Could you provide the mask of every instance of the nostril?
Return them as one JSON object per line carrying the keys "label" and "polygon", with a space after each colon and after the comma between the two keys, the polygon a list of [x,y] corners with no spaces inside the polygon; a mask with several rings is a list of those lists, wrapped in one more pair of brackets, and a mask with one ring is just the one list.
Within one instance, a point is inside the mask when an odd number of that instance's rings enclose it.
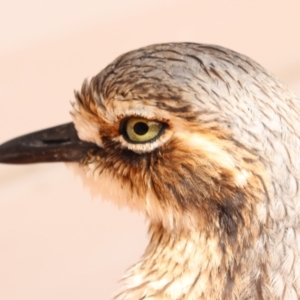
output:
{"label": "nostril", "polygon": [[44,144],[49,145],[61,144],[65,144],[71,142],[71,139],[67,138],[65,139],[43,139],[40,141]]}

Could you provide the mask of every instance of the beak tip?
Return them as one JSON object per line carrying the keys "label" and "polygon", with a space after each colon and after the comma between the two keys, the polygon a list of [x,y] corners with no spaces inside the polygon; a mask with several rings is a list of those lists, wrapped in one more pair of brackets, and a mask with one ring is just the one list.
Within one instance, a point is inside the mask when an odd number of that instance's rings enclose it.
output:
{"label": "beak tip", "polygon": [[8,144],[10,143],[8,141],[7,143],[1,144],[0,147],[0,163],[13,163],[14,159],[14,151],[11,150]]}
{"label": "beak tip", "polygon": [[16,139],[9,141],[0,145],[0,163],[13,164],[30,163],[32,159],[32,155],[31,154],[22,144],[18,144],[16,143],[17,139]]}

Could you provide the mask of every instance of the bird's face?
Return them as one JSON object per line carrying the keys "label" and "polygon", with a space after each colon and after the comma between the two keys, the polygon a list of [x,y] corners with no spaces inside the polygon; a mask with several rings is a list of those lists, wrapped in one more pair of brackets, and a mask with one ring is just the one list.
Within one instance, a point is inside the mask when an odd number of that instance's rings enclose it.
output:
{"label": "bird's face", "polygon": [[[185,54],[173,51],[171,46],[162,45],[155,48],[146,48],[129,53],[120,57],[90,81],[85,81],[80,92],[75,92],[76,100],[73,105],[72,116],[81,146],[72,146],[66,150],[67,139],[53,137],[46,147],[56,147],[51,157],[39,159],[44,161],[57,160],[78,161],[82,175],[95,192],[118,203],[145,212],[152,222],[161,223],[166,229],[183,228],[190,229],[196,227],[214,231],[222,227],[230,235],[236,235],[240,226],[256,223],[251,216],[261,198],[263,188],[260,175],[256,176],[261,168],[257,156],[234,139],[230,127],[230,120],[219,110],[212,109],[209,100],[219,91],[229,84],[234,97],[233,79],[229,78],[227,84],[217,80],[226,70],[210,70],[204,66],[205,71],[197,71],[203,62],[191,51]],[[76,148],[84,149],[70,159],[64,154]],[[34,155],[30,162],[40,160]],[[211,84],[210,90],[205,89],[206,84]],[[203,103],[199,105],[199,97]]]}
{"label": "bird's face", "polygon": [[[237,231],[237,226],[251,222],[249,211],[254,211],[262,191],[262,186],[259,179],[254,173],[261,169],[258,159],[252,152],[242,147],[234,140],[227,122],[219,122],[223,117],[221,113],[216,114],[215,110],[209,110],[209,104],[204,108],[198,105],[193,89],[202,78],[191,76],[195,71],[192,66],[170,56],[179,55],[169,50],[152,53],[134,52],[121,57],[89,82],[85,82],[80,93],[76,93],[76,100],[72,114],[79,137],[83,140],[98,144],[100,148],[91,155],[87,156],[81,164],[83,177],[89,176],[87,187],[94,186],[93,190],[106,198],[110,198],[121,205],[125,204],[135,209],[145,212],[152,222],[162,223],[165,228],[172,229],[177,227],[190,229],[196,227],[215,229],[221,223],[232,232]],[[210,82],[215,89],[218,84],[211,77]],[[204,93],[198,89],[198,96]],[[157,63],[159,58],[165,63]]]}

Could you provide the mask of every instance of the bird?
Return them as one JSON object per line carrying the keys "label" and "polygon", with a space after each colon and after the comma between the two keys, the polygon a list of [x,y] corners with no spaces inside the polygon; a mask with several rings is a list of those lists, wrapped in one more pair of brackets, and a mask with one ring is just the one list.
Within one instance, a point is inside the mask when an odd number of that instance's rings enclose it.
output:
{"label": "bird", "polygon": [[145,215],[149,223],[149,244],[139,261],[127,270],[122,280],[122,288],[114,296],[116,300],[160,299],[165,300],[193,300],[300,299],[300,99],[273,75],[249,57],[220,46],[194,43],[165,43],[147,46],[121,55],[94,77],[85,80],[80,90],[76,91],[71,113],[72,122],[36,132],[9,141],[0,145],[0,163],[73,162],[86,185],[91,191],[121,206],[126,206]]}

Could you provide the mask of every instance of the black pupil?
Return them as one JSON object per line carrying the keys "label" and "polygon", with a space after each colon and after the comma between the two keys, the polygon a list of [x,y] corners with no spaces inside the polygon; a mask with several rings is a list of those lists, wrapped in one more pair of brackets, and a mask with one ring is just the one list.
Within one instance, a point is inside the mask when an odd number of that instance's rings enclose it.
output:
{"label": "black pupil", "polygon": [[149,129],[148,125],[146,123],[142,122],[138,122],[133,126],[134,132],[138,135],[143,135],[147,133]]}

